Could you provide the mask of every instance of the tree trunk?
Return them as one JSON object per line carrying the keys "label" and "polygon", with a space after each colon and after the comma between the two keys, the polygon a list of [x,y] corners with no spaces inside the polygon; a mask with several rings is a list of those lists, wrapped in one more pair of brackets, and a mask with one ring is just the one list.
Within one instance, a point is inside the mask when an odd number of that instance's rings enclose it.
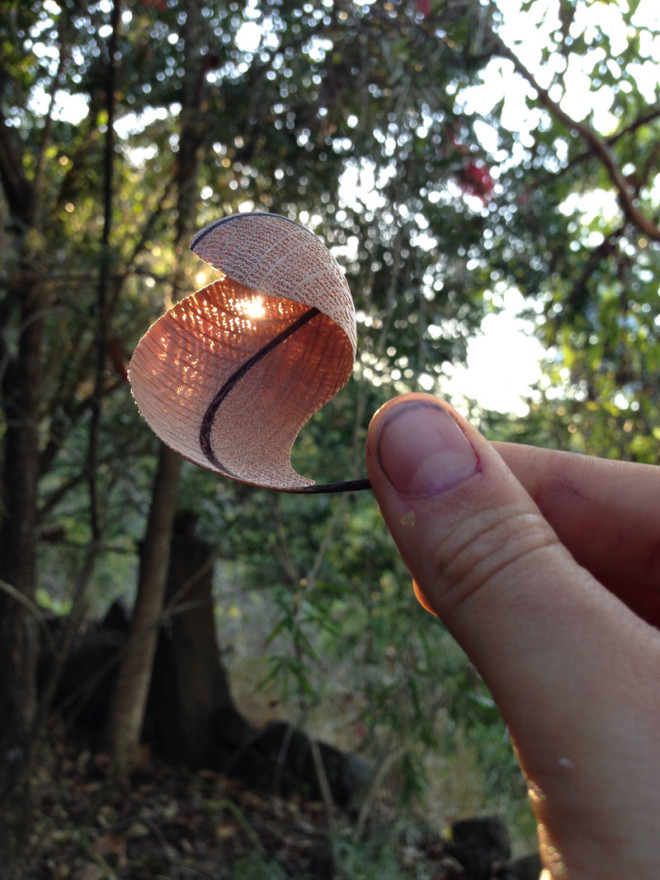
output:
{"label": "tree trunk", "polygon": [[137,596],[132,619],[130,639],[121,664],[109,720],[109,739],[113,757],[114,773],[119,781],[124,782],[139,759],[139,747],[162,612],[169,563],[170,543],[178,486],[183,460],[167,447],[161,446],[150,511],[141,562]]}
{"label": "tree trunk", "polygon": [[155,666],[150,711],[153,728],[149,737],[158,753],[170,762],[194,768],[209,767],[217,763],[217,749],[221,748],[230,753],[235,752],[254,730],[235,708],[217,642],[212,588],[214,549],[194,535],[195,515],[184,513],[177,515],[171,550],[167,592],[167,618],[161,632]]}
{"label": "tree trunk", "polygon": [[[126,782],[131,769],[138,760],[140,738],[155,653],[158,622],[161,616],[165,591],[173,520],[182,460],[168,449],[162,447],[145,541],[131,639],[121,666],[109,724],[109,736],[113,757],[113,773],[119,781]],[[181,129],[176,171],[177,201],[174,244],[177,261],[191,230],[198,198],[197,178],[202,92],[199,87],[206,70],[204,61],[195,64],[191,61],[186,67],[181,89]],[[194,3],[188,3],[182,32],[185,57],[199,60],[201,47],[205,34],[200,8]],[[181,265],[177,262],[172,283],[174,300],[178,297],[182,279]]]}
{"label": "tree trunk", "polygon": [[[31,610],[36,588],[37,499],[39,473],[39,410],[43,325],[42,312],[35,286],[26,273],[20,272],[7,297],[7,306],[16,308],[19,337],[16,353],[4,350],[5,369],[0,388],[5,424],[2,500],[2,524],[0,531],[0,681],[0,799],[6,802],[17,823],[21,820],[21,802],[13,796],[17,790],[26,795],[28,788],[23,775],[27,767],[36,707],[36,673],[37,643],[36,620]],[[0,835],[14,836],[18,832],[11,820],[4,822]],[[3,843],[11,846],[12,840]]]}

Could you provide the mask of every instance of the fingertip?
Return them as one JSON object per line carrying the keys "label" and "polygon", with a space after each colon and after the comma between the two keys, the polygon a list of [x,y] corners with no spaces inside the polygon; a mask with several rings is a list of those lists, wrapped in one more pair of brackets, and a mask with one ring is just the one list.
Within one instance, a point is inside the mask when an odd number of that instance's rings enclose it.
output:
{"label": "fingertip", "polygon": [[375,416],[370,427],[367,449],[367,468],[377,495],[386,484],[400,497],[426,497],[447,491],[480,469],[479,455],[463,430],[453,410],[429,394],[415,393],[398,398],[381,408]]}

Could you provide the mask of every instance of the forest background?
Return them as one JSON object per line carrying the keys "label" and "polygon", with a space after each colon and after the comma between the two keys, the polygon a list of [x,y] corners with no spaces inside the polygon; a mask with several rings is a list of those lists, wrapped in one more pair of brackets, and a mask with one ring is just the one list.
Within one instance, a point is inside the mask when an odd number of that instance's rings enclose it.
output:
{"label": "forest background", "polygon": [[[321,237],[344,269],[357,306],[359,350],[350,384],[304,428],[295,450],[296,468],[324,482],[361,476],[365,427],[378,405],[397,393],[418,388],[449,396],[491,437],[657,464],[659,428],[658,272],[660,260],[660,21],[653,0],[351,2],[139,0],[6,0],[0,3],[0,440],[1,444],[0,619],[0,791],[10,814],[9,848],[30,808],[15,793],[26,792],[57,708],[57,680],[80,633],[118,598],[133,612],[133,638],[117,662],[121,670],[106,728],[116,778],[125,782],[136,765],[156,634],[166,615],[166,582],[175,518],[190,513],[199,539],[212,548],[214,610],[224,667],[241,710],[257,723],[278,715],[383,767],[440,824],[467,811],[505,811],[524,835],[531,831],[522,786],[497,709],[465,658],[411,597],[409,582],[368,492],[342,497],[294,497],[236,485],[193,467],[159,446],[132,402],[125,371],[134,344],[165,308],[210,280],[209,270],[187,251],[192,234],[209,221],[240,211],[270,211],[298,220]],[[470,345],[514,305],[543,351],[540,372],[515,413],[487,409],[456,383]],[[50,616],[60,617],[51,672],[38,688],[38,662]],[[491,349],[505,362],[513,353],[494,334]]]}

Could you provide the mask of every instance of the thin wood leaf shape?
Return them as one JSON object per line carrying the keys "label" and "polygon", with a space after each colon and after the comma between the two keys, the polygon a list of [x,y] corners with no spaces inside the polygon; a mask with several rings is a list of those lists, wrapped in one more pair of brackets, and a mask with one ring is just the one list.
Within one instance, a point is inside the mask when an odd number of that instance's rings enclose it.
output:
{"label": "thin wood leaf shape", "polygon": [[354,307],[348,286],[334,258],[317,237],[299,224],[277,215],[256,213],[232,215],[202,229],[192,241],[191,251],[223,274],[219,279],[181,301],[155,322],[137,345],[130,364],[129,379],[138,408],[154,432],[166,444],[196,464],[241,482],[286,491],[332,491],[332,487],[321,487],[297,473],[291,465],[291,448],[303,424],[345,384],[352,370],[356,347],[356,327]]}

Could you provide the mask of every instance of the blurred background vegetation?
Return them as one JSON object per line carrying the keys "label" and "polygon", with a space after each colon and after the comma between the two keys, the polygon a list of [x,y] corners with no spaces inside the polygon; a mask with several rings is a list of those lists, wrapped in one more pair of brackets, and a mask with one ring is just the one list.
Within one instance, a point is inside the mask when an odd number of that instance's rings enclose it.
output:
{"label": "blurred background vegetation", "polygon": [[[215,621],[236,703],[256,722],[283,715],[320,737],[366,756],[440,825],[464,815],[501,811],[525,840],[533,830],[503,724],[478,676],[438,623],[419,608],[369,492],[347,497],[286,496],[233,484],[186,464],[172,475],[164,507],[154,503],[165,456],[135,408],[125,376],[133,345],[165,308],[213,277],[186,249],[191,237],[205,223],[237,211],[270,211],[295,219],[317,233],[339,260],[355,298],[360,348],[350,384],[306,426],[294,451],[296,468],[322,482],[363,475],[362,447],[369,418],[380,404],[398,392],[421,389],[449,397],[490,437],[657,464],[660,434],[658,281],[660,229],[660,18],[653,0],[392,0],[388,2],[232,0],[5,0],[0,5],[0,449],[1,462],[0,603],[0,788],[11,793],[46,721],[35,675],[42,612],[67,616],[66,652],[79,629],[119,598],[132,608],[140,580],[138,548],[154,540],[153,516],[167,508],[159,536],[169,537],[174,510],[195,511],[198,536],[215,548]],[[536,339],[540,368],[511,335],[512,326]],[[487,369],[474,373],[479,341],[488,343]],[[492,408],[493,384],[508,395]]]}

